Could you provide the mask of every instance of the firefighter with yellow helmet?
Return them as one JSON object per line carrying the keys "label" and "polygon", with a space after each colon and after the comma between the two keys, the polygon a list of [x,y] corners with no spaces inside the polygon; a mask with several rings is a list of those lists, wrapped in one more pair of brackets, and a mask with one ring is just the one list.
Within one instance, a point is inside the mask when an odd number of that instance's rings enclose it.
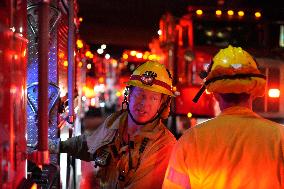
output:
{"label": "firefighter with yellow helmet", "polygon": [[127,83],[128,85],[123,104],[127,108],[115,113],[108,117],[104,123],[89,136],[82,135],[77,137],[72,138],[54,145],[57,149],[50,151],[57,151],[71,154],[77,158],[88,161],[92,161],[97,168],[97,176],[100,180],[100,188],[146,188],[157,189],[161,188],[171,151],[176,141],[174,137],[161,121],[167,118],[170,110],[170,102],[174,94],[172,90],[172,78],[170,72],[166,69],[164,65],[154,61],[149,61],[139,66],[133,73]]}
{"label": "firefighter with yellow helmet", "polygon": [[222,113],[217,117],[188,130],[179,140],[175,146],[168,166],[163,185],[164,189],[179,189],[183,188],[200,189],[253,189],[251,188],[264,189],[270,188],[277,189],[284,188],[284,131],[283,126],[271,121],[262,118],[252,111],[252,101],[255,97],[263,95],[265,90],[266,80],[265,76],[260,73],[256,62],[251,55],[241,48],[230,46],[219,51],[215,56],[206,74],[205,82],[203,87],[194,100],[196,101],[205,89],[213,93],[218,103]]}

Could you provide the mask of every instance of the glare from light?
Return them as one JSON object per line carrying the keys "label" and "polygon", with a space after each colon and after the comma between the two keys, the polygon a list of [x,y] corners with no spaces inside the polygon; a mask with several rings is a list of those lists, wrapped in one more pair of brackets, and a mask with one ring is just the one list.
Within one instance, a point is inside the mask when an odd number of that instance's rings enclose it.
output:
{"label": "glare from light", "polygon": [[16,86],[12,86],[10,89],[10,93],[15,94],[17,93],[17,87]]}
{"label": "glare from light", "polygon": [[157,58],[158,57],[154,54],[152,54],[148,56],[148,59],[151,60],[156,60]]}
{"label": "glare from light", "polygon": [[87,100],[86,96],[82,96],[82,101],[86,101]]}
{"label": "glare from light", "polygon": [[23,32],[23,28],[21,26],[19,29],[20,34],[21,33]]}
{"label": "glare from light", "polygon": [[222,11],[220,10],[216,10],[215,13],[217,16],[221,16],[222,15]]}
{"label": "glare from light", "polygon": [[11,32],[15,32],[16,28],[15,30],[15,27],[9,28],[13,31]]}
{"label": "glare from light", "polygon": [[26,55],[26,50],[25,48],[22,54],[23,57],[27,56]]}
{"label": "glare from light", "polygon": [[196,10],[196,12],[197,15],[202,15],[203,13],[204,12],[200,9]]}
{"label": "glare from light", "polygon": [[63,52],[60,52],[58,56],[60,57],[58,58],[64,58],[64,56],[65,56]]}
{"label": "glare from light", "polygon": [[88,50],[85,54],[86,57],[89,57],[91,55],[89,54],[93,54],[89,51]]}
{"label": "glare from light", "polygon": [[128,59],[128,55],[124,53],[123,55],[123,59]]}
{"label": "glare from light", "polygon": [[143,53],[137,53],[136,56],[138,58],[142,58],[143,57]]}
{"label": "glare from light", "polygon": [[245,11],[238,11],[238,15],[241,17],[243,17],[245,13],[243,12]]}
{"label": "glare from light", "polygon": [[279,98],[280,96],[280,90],[278,89],[269,89],[268,94],[269,97],[274,98]]}
{"label": "glare from light", "polygon": [[234,15],[234,11],[232,10],[228,10],[227,13],[229,16],[233,16]]}
{"label": "glare from light", "polygon": [[131,57],[132,56],[136,56],[137,52],[133,50],[133,51],[130,52]]}
{"label": "glare from light", "polygon": [[112,59],[112,65],[113,67],[117,67],[118,64],[116,60],[114,59]]}
{"label": "glare from light", "polygon": [[110,55],[109,54],[105,54],[105,58],[108,59],[110,59]]}
{"label": "glare from light", "polygon": [[213,33],[212,31],[206,31],[206,35],[210,37],[214,34]]}
{"label": "glare from light", "polygon": [[120,97],[122,95],[121,92],[117,91],[116,94],[117,97]]}
{"label": "glare from light", "polygon": [[99,83],[104,83],[104,78],[103,77],[99,77]]}
{"label": "glare from light", "polygon": [[34,183],[31,187],[31,189],[37,189],[38,187],[36,183]]}
{"label": "glare from light", "polygon": [[76,43],[78,48],[81,49],[83,46],[83,41],[79,39],[76,41]]}
{"label": "glare from light", "polygon": [[101,47],[101,49],[106,49],[106,44],[102,44]]}
{"label": "glare from light", "polygon": [[255,16],[256,18],[260,18],[261,17],[261,13],[259,12],[255,12]]}
{"label": "glare from light", "polygon": [[188,112],[187,117],[190,118],[192,117],[192,113],[190,112]]}
{"label": "glare from light", "polygon": [[84,64],[80,61],[78,64],[78,67],[82,67],[83,65]]}
{"label": "glare from light", "polygon": [[68,61],[66,59],[63,63],[63,64],[66,68],[68,65]]}
{"label": "glare from light", "polygon": [[105,103],[103,102],[101,102],[100,105],[100,107],[105,107]]}
{"label": "glare from light", "polygon": [[79,22],[82,22],[83,20],[83,18],[81,16],[79,19]]}
{"label": "glare from light", "polygon": [[150,52],[146,51],[143,56],[143,59],[146,60],[147,60],[149,55],[150,55]]}
{"label": "glare from light", "polygon": [[158,32],[158,35],[162,35],[162,30],[158,30],[157,34]]}
{"label": "glare from light", "polygon": [[100,85],[95,85],[94,87],[94,91],[97,93],[106,91],[105,90],[105,85],[103,84],[98,84]]}
{"label": "glare from light", "polygon": [[221,32],[218,32],[217,35],[219,38],[223,38],[224,36],[225,35]]}
{"label": "glare from light", "polygon": [[113,64],[117,64],[117,60],[116,59],[112,59],[111,62]]}
{"label": "glare from light", "polygon": [[104,50],[100,48],[100,49],[97,50],[98,55],[99,54],[103,54]]}
{"label": "glare from light", "polygon": [[144,54],[148,56],[150,55],[150,52],[149,51],[145,51],[145,53]]}
{"label": "glare from light", "polygon": [[79,107],[78,106],[74,108],[75,115],[76,114],[77,114],[79,110]]}
{"label": "glare from light", "polygon": [[92,67],[93,66],[89,63],[88,65],[87,63],[87,69],[91,69]]}
{"label": "glare from light", "polygon": [[91,106],[95,106],[96,104],[96,100],[97,99],[93,98],[91,100]]}

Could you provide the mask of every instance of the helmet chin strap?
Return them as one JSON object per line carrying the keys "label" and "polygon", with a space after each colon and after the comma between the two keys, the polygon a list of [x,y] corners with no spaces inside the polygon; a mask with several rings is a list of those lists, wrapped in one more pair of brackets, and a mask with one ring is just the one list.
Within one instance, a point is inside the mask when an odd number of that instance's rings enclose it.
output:
{"label": "helmet chin strap", "polygon": [[146,124],[154,122],[156,119],[160,119],[161,114],[167,106],[170,101],[171,97],[167,97],[167,99],[165,103],[163,103],[161,107],[157,113],[156,116],[149,120],[145,122],[140,122],[135,119],[132,114],[129,108],[129,103],[127,103],[127,109],[128,113],[130,116],[130,117],[135,124],[140,125],[146,125]]}

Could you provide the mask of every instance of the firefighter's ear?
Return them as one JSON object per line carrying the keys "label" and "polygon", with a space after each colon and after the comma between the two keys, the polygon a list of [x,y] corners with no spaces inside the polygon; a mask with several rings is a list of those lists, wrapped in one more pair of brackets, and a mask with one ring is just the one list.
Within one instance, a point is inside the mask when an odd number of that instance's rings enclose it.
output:
{"label": "firefighter's ear", "polygon": [[170,113],[170,107],[172,98],[167,95],[163,95],[162,98],[162,103],[161,107],[162,106],[165,104],[167,105],[165,106],[163,111],[161,113],[161,118],[163,119],[167,119]]}
{"label": "firefighter's ear", "polygon": [[163,119],[167,119],[170,113],[170,103],[169,103],[162,112],[161,114],[161,118]]}

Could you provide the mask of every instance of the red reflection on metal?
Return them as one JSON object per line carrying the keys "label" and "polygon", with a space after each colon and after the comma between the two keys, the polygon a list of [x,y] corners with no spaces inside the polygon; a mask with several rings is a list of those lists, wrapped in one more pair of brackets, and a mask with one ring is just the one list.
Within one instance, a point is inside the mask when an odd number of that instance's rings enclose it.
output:
{"label": "red reflection on metal", "polygon": [[0,184],[1,182],[0,188],[10,189],[18,187],[21,181],[25,178],[26,162],[25,156],[26,154],[26,141],[25,137],[26,129],[26,94],[21,92],[26,90],[26,56],[22,56],[22,53],[26,51],[27,40],[26,38],[26,27],[23,28],[23,35],[17,34],[18,30],[14,32],[8,28],[13,27],[16,29],[26,25],[26,16],[27,6],[24,0],[19,3],[16,8],[12,1],[5,0],[1,1],[0,10],[0,59],[0,110],[2,110],[0,116]]}
{"label": "red reflection on metal", "polygon": [[38,108],[38,154],[37,152],[39,162],[38,163],[40,166],[49,162],[48,145],[48,119],[49,121],[48,114],[48,98],[46,94],[48,94],[48,39],[49,33],[48,28],[49,2],[44,2],[40,5],[39,12],[39,34],[40,32],[39,39],[39,79]]}

